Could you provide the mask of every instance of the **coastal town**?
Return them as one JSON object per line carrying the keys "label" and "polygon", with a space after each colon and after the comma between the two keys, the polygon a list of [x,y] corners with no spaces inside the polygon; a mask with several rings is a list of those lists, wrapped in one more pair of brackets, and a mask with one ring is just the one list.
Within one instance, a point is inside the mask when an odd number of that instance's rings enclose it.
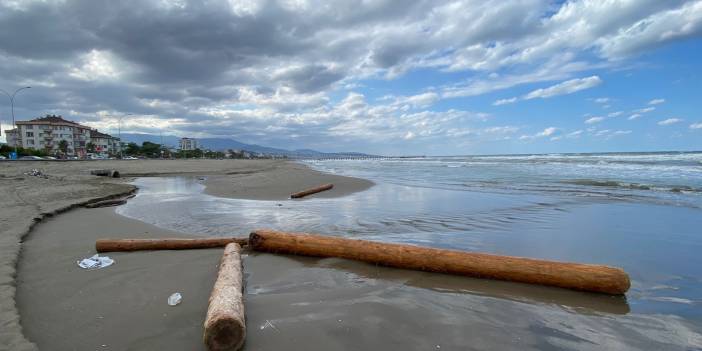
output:
{"label": "coastal town", "polygon": [[46,116],[23,121],[16,121],[16,128],[5,130],[6,144],[0,144],[0,159],[47,160],[83,160],[157,158],[267,158],[266,155],[239,150],[214,151],[207,149],[202,149],[198,140],[194,138],[184,137],[179,138],[177,146],[168,146],[162,143],[143,142],[141,146],[133,142],[124,142],[120,137],[101,132],[97,129],[66,119],[58,115],[46,115]]}

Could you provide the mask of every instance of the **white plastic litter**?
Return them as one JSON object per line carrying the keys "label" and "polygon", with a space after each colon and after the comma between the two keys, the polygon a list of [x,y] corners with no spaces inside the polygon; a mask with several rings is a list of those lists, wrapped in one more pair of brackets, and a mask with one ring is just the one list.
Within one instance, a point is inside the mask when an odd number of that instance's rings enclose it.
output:
{"label": "white plastic litter", "polygon": [[114,260],[106,256],[100,256],[96,253],[94,256],[77,261],[78,266],[84,269],[98,269],[107,267],[113,264]]}
{"label": "white plastic litter", "polygon": [[179,293],[177,292],[169,296],[168,300],[168,304],[171,306],[175,306],[179,304],[182,300],[182,295]]}

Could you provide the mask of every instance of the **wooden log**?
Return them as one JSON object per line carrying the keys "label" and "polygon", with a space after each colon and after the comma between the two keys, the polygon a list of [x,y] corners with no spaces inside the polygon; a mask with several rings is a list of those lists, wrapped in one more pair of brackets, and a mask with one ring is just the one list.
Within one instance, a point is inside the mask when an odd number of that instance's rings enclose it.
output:
{"label": "wooden log", "polygon": [[232,237],[230,238],[209,238],[187,239],[172,238],[158,239],[101,239],[97,240],[95,245],[97,252],[110,252],[129,251],[152,250],[175,250],[198,249],[203,249],[219,247],[224,247],[228,244],[233,243],[237,243],[241,245],[247,245],[249,239]]}
{"label": "wooden log", "polygon": [[210,351],[239,350],[243,345],[246,333],[244,304],[243,299],[243,283],[242,264],[240,254],[240,246],[235,243],[230,243],[225,248],[220,264],[218,276],[209,299],[209,303],[205,321],[203,339]]}
{"label": "wooden log", "polygon": [[260,251],[322,257],[338,257],[394,267],[475,277],[544,285],[584,291],[604,293],[617,295],[624,294],[630,287],[629,277],[622,269],[608,266],[560,262],[526,258],[421,247],[412,245],[394,244],[299,233],[288,233],[269,230],[255,230],[249,237],[250,248]]}
{"label": "wooden log", "polygon": [[294,193],[289,196],[292,198],[300,198],[313,194],[332,189],[333,188],[333,184],[325,184],[317,187],[298,192]]}
{"label": "wooden log", "polygon": [[117,178],[121,177],[119,171],[106,169],[101,169],[97,170],[91,170],[89,174],[99,176],[104,176],[112,178]]}
{"label": "wooden log", "polygon": [[114,199],[95,202],[84,205],[84,207],[89,208],[95,208],[106,207],[117,206],[121,205],[126,204],[127,200],[124,198],[120,199]]}

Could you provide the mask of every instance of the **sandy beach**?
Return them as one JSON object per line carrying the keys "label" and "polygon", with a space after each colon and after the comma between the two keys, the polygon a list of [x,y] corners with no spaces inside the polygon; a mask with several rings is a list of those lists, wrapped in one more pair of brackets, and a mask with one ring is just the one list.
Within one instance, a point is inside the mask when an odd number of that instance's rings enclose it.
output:
{"label": "sandy beach", "polygon": [[[234,193],[243,198],[285,199],[290,192],[322,182],[330,182],[336,185],[331,195],[339,196],[368,188],[373,184],[368,181],[319,173],[296,164],[281,161],[213,160],[140,160],[136,161],[62,162],[4,162],[0,164],[0,193],[5,201],[0,216],[0,298],[0,347],[9,350],[34,350],[37,346],[23,336],[15,300],[17,283],[23,276],[17,274],[16,269],[22,242],[35,225],[43,220],[87,203],[109,198],[124,196],[135,191],[135,187],[127,184],[133,177],[165,175],[179,175],[205,177],[212,182],[207,184],[208,192],[219,194]],[[104,235],[104,227],[116,230],[115,234],[130,233],[128,227],[104,225],[98,222],[92,225],[91,235]],[[122,178],[114,179],[92,176],[88,173],[95,169],[115,169],[120,171]],[[291,175],[297,180],[282,187],[278,183],[286,175]],[[74,266],[76,257],[63,256],[62,252],[51,249],[52,253],[61,256]],[[33,176],[24,174],[34,169],[40,170],[44,176]],[[94,243],[81,241],[81,251]],[[23,323],[26,329],[33,329],[31,322]],[[246,184],[240,181],[241,176],[247,178]],[[205,288],[202,292],[205,296],[210,292]],[[58,239],[61,244],[64,238]],[[251,191],[250,186],[257,190]]]}
{"label": "sandy beach", "polygon": [[[623,299],[594,294],[585,301],[580,293],[551,288],[387,268],[339,259],[324,259],[244,252],[245,296],[247,324],[246,350],[278,350],[295,345],[295,349],[314,350],[407,349],[455,349],[482,340],[474,349],[499,347],[516,349],[526,340],[499,337],[499,328],[486,330],[479,322],[491,313],[519,313],[519,310],[486,310],[466,292],[486,296],[489,305],[526,299],[543,303],[555,302],[577,309],[622,315],[630,310]],[[19,265],[17,301],[26,337],[44,350],[206,350],[201,339],[208,298],[216,276],[221,249],[119,253],[105,254],[117,261],[112,267],[88,272],[77,267],[76,260],[94,254],[94,241],[99,238],[148,238],[193,236],[159,228],[115,214],[113,208],[73,210],[39,224],[26,238]],[[182,294],[183,302],[174,308],[166,304],[167,297],[176,291]],[[456,307],[466,314],[458,320],[447,319]],[[492,337],[478,336],[483,332],[491,333]]]}
{"label": "sandy beach", "polygon": [[[288,161],[183,161],[85,162],[67,163],[4,163],[3,191],[16,203],[2,212],[2,221],[27,229],[2,249],[21,249],[21,254],[4,266],[3,289],[17,299],[2,299],[4,329],[0,345],[9,350],[203,350],[202,326],[222,249],[107,254],[117,262],[106,269],[88,271],[78,268],[76,261],[93,255],[96,238],[141,238],[245,235],[256,228],[311,232],[355,238],[586,263],[621,265],[632,276],[632,289],[623,297],[547,287],[387,268],[353,261],[243,252],[247,335],[244,350],[304,349],[309,350],[439,350],[554,350],[558,349],[679,350],[699,348],[702,344],[696,296],[696,245],[677,248],[678,243],[696,242],[699,208],[692,206],[665,206],[635,197],[615,198],[546,197],[532,194],[473,192],[392,183],[410,173],[429,176],[436,183],[436,169],[352,162],[336,164],[331,168],[360,176],[369,172],[347,172],[355,167],[383,167],[376,182],[321,173]],[[131,192],[140,187],[135,197],[119,207],[94,209],[74,208],[78,204]],[[299,200],[286,198],[290,192],[328,181],[336,185],[333,191]],[[126,178],[109,179],[87,175],[92,168],[119,169]],[[657,220],[662,210],[676,224],[674,241],[656,235],[667,231],[666,222]],[[167,297],[176,292],[183,294],[182,304],[168,307]],[[48,178],[23,175],[33,168],[40,168]],[[684,258],[673,262],[660,257],[673,252]],[[639,245],[625,250],[632,241]]]}

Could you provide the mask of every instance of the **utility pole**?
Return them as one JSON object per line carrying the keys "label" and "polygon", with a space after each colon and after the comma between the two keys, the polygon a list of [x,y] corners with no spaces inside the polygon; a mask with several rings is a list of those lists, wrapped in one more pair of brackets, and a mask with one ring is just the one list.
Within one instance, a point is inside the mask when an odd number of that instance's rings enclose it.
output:
{"label": "utility pole", "polygon": [[[3,94],[7,95],[10,100],[11,104],[11,111],[12,117],[13,129],[17,129],[15,122],[14,109],[14,99],[16,94],[21,91],[25,89],[29,89],[32,87],[26,86],[28,87],[23,87],[18,89],[11,95],[5,91],[1,89],[0,88],[0,92],[5,93]],[[17,153],[17,140],[16,139],[14,143],[15,149],[14,147],[15,156]],[[21,135],[18,129],[17,131],[17,135],[20,139],[21,141]]]}
{"label": "utility pole", "polygon": [[120,148],[120,159],[123,159],[123,149],[122,144],[123,142],[121,136],[121,121],[123,117],[134,115],[132,114],[127,114],[120,117],[118,117],[118,133],[120,141],[119,140]]}

